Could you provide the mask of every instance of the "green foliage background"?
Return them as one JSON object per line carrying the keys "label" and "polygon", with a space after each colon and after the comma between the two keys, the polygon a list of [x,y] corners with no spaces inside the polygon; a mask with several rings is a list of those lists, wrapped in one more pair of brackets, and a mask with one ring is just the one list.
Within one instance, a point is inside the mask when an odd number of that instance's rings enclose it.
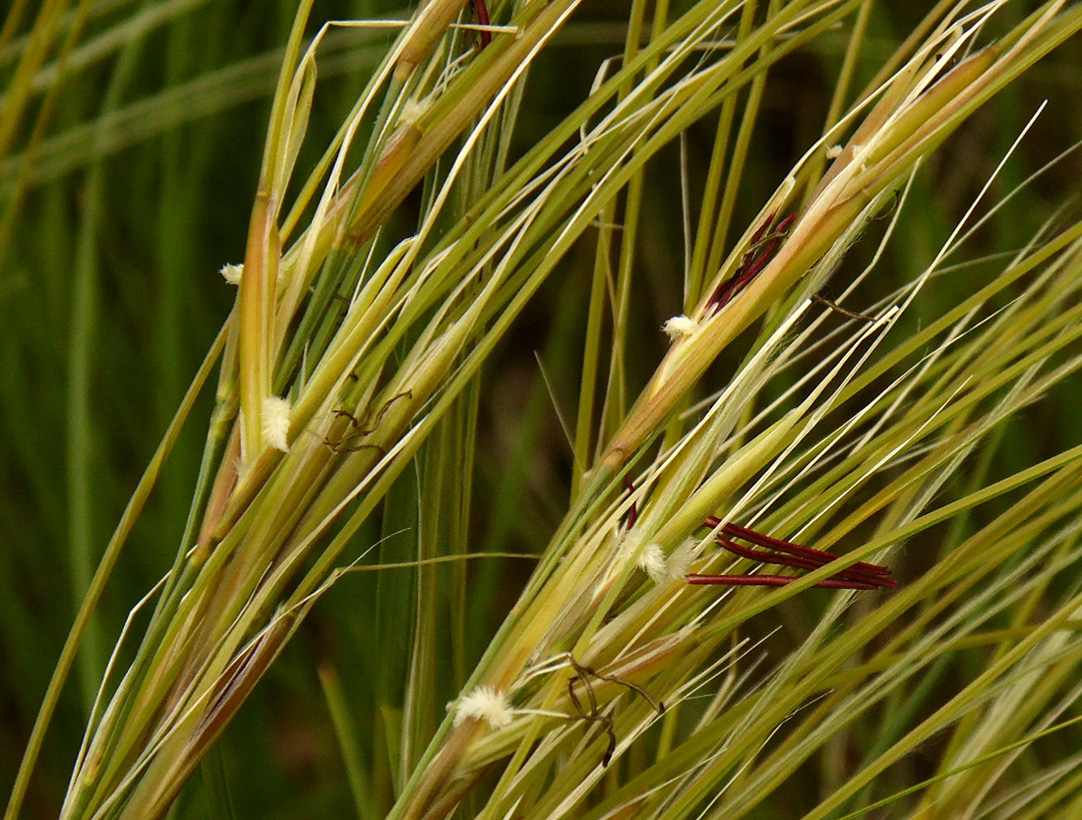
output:
{"label": "green foliage background", "polygon": [[[81,593],[125,503],[235,297],[216,269],[242,258],[270,99],[294,4],[194,0],[136,3],[72,4],[63,31],[78,32],[56,81],[44,74],[19,129],[0,150],[0,506],[0,794],[9,786]],[[397,779],[392,744],[401,715],[415,572],[401,569],[347,576],[322,600],[179,800],[174,817],[204,817],[232,808],[238,817],[339,817],[354,811],[344,767],[352,750],[378,805],[388,805]],[[594,249],[584,242],[526,311],[485,373],[467,540],[476,551],[539,552],[568,506],[571,457],[556,412],[572,418]],[[1043,98],[1050,104],[990,189],[995,201],[1082,135],[1082,45],[1076,37],[984,108],[923,168],[886,259],[852,305],[891,291],[926,265]],[[55,817],[100,671],[129,610],[169,567],[187,513],[211,402],[204,396],[121,560],[77,675],[67,690],[30,794],[26,817]],[[734,224],[744,227],[822,128],[847,41],[840,29],[783,61],[771,73],[753,138]],[[629,383],[642,386],[667,347],[659,325],[681,311],[684,243],[679,148],[673,145],[649,166],[639,253],[640,283],[632,307]],[[625,4],[604,0],[587,3],[531,71],[522,104],[515,150],[523,151],[584,98],[602,61],[620,52]],[[449,652],[427,707],[436,717],[455,695],[532,568],[528,561],[492,560],[441,571],[436,597]],[[1077,377],[1014,420],[956,482],[990,482],[1082,440]],[[320,85],[299,167],[304,170],[331,138],[391,34],[348,28],[332,34],[319,66]],[[1021,192],[970,241],[969,256],[990,258],[1019,247],[1078,187],[1080,160],[1073,155]],[[860,89],[927,11],[923,2],[876,2],[852,87]],[[808,767],[768,799],[758,816],[797,817],[844,776],[848,763],[842,758]],[[812,592],[769,612],[751,627],[764,635],[780,622],[767,647],[782,655],[809,631],[820,605]],[[944,278],[922,294],[908,320],[918,325],[982,280],[988,262]],[[354,3],[317,2],[312,19],[405,17],[407,9],[374,0]],[[686,160],[693,212],[709,156],[713,119],[688,132]],[[907,708],[929,710],[958,668],[982,664],[982,648],[953,654]],[[344,754],[328,708],[337,686],[362,744]],[[937,556],[913,542],[893,562],[903,584],[935,562]],[[383,531],[412,526],[411,488],[405,485],[385,516]],[[899,789],[931,773],[934,744],[889,779]],[[17,34],[0,53],[0,88],[10,87],[23,40]],[[1043,741],[1047,760],[1059,759],[1082,742],[1079,729]],[[855,247],[837,282],[868,259],[873,242]],[[972,533],[991,509],[951,523],[957,536]],[[1015,1],[997,22],[1005,31],[1032,7]],[[382,561],[407,560],[411,553],[391,539],[379,551]],[[715,385],[737,360],[735,352],[711,374]],[[408,228],[413,201],[397,217]],[[16,29],[26,35],[34,9]]]}

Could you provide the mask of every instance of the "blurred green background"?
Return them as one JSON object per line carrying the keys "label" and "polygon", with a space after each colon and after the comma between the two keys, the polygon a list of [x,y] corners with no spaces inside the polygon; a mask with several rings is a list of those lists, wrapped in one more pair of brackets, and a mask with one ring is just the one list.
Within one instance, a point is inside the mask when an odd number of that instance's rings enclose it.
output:
{"label": "blurred green background", "polygon": [[[7,792],[86,580],[203,356],[230,309],[234,293],[216,270],[241,259],[278,61],[295,10],[293,3],[188,0],[111,2],[69,5],[24,112],[0,150],[0,511],[0,795]],[[317,669],[337,675],[365,746],[363,764],[377,793],[391,794],[390,737],[398,714],[408,635],[395,613],[410,607],[411,570],[397,570],[404,599],[390,602],[370,574],[345,578],[319,605],[178,803],[176,816],[202,817],[231,802],[238,817],[345,817],[354,811]],[[525,313],[490,366],[483,385],[470,540],[477,550],[540,551],[567,506],[570,454],[552,403],[572,416],[593,250],[584,242]],[[983,110],[924,167],[889,254],[853,305],[887,294],[926,265],[1042,100],[1050,104],[987,195],[994,202],[1082,136],[1082,42],[1070,42]],[[211,402],[204,396],[122,558],[85,660],[68,687],[30,793],[25,817],[55,817],[81,736],[96,678],[128,612],[170,565],[186,517]],[[740,193],[736,226],[741,230],[820,132],[847,39],[840,29],[783,62],[771,74]],[[649,167],[640,259],[641,290],[631,312],[642,346],[630,355],[632,382],[643,383],[666,347],[659,324],[680,310],[683,248],[679,146],[674,145]],[[603,60],[621,51],[627,7],[616,0],[588,1],[529,75],[515,144],[527,147],[583,99]],[[319,64],[320,80],[301,169],[328,143],[391,36],[377,31],[339,28],[328,37]],[[969,258],[1017,248],[1077,190],[1081,160],[1073,155],[1027,188],[969,242]],[[996,451],[993,473],[1009,471],[1082,439],[1078,386],[1069,385],[1009,428]],[[489,561],[468,569],[469,612],[460,614],[469,658],[476,658],[530,569],[526,561]],[[932,3],[877,2],[853,91],[865,84]],[[0,88],[10,89],[35,15],[54,3],[25,4],[0,57]],[[406,16],[408,10],[389,2],[319,2],[312,20]],[[923,294],[912,321],[937,314],[936,298],[952,302],[982,274],[979,266],[942,279]],[[715,130],[711,119],[686,133],[692,214]],[[999,17],[1004,30],[1037,4],[1014,2]],[[446,700],[453,698],[464,669],[447,669]],[[868,241],[845,263],[856,271],[872,252]],[[554,396],[541,380],[534,352],[541,356]]]}

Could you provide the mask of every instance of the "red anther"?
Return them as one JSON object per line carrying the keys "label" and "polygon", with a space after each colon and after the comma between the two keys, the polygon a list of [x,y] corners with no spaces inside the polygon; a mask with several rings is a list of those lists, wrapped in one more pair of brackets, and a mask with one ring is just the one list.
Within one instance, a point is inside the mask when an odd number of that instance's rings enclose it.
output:
{"label": "red anther", "polygon": [[[716,312],[727,304],[762,271],[777,252],[784,236],[797,217],[798,211],[790,214],[780,221],[767,236],[764,242],[764,234],[773,223],[776,212],[772,212],[761,226],[752,235],[749,250],[744,256],[736,272],[720,284],[711,297],[710,302]],[[765,243],[761,248],[755,247],[761,242]]]}
{"label": "red anther", "polygon": [[[724,523],[715,516],[708,516],[701,526],[716,530],[715,541],[724,549],[740,557],[766,564],[771,564],[812,571],[842,559],[839,555],[778,539],[732,523]],[[830,577],[813,585],[824,588],[866,590],[885,588],[896,589],[897,585],[889,568],[864,562],[858,562],[835,572]],[[761,586],[782,586],[797,580],[799,576],[767,575],[758,574],[728,575],[688,574],[686,578],[689,584],[700,585]],[[637,518],[637,504],[632,502],[625,517],[628,530],[635,525]],[[634,484],[630,476],[625,476],[625,484],[629,493],[634,491]],[[760,548],[756,549],[739,544],[734,539],[739,539]]]}
{"label": "red anther", "polygon": [[[629,530],[634,527],[634,525],[637,519],[637,504],[633,501],[630,506],[627,515],[627,527]],[[625,483],[629,492],[634,492],[634,485],[630,476],[625,476]]]}
{"label": "red anther", "polygon": [[[761,562],[807,570],[814,570],[840,559],[837,555],[774,538],[731,523],[723,524],[717,517],[709,516],[702,526],[720,530],[715,539],[721,547],[741,557]],[[897,584],[891,576],[890,568],[863,562],[859,562],[836,572],[834,576],[814,585],[820,587],[850,589],[896,588]],[[694,584],[784,586],[797,578],[791,576],[766,575],[688,575],[688,582]],[[734,542],[735,537],[764,549],[752,549]]]}
{"label": "red anther", "polygon": [[[758,546],[806,559],[814,564],[816,568],[838,559],[840,557],[832,553],[773,538],[749,529],[727,522],[720,531],[731,538],[740,538]],[[866,575],[870,578],[882,578],[892,575],[889,568],[863,562],[858,562],[840,572],[852,575]],[[721,525],[720,519],[710,515],[703,525],[715,529]]]}
{"label": "red anther", "polygon": [[[754,586],[785,586],[799,578],[793,576],[761,575],[710,575],[690,574],[686,576],[687,582],[692,585]],[[862,590],[873,590],[878,587],[865,583],[839,580],[831,578],[814,584],[814,587],[839,589]]]}
{"label": "red anther", "polygon": [[[484,0],[473,0],[474,12],[479,24],[483,26],[488,26],[490,22],[488,11],[486,6]],[[481,49],[485,48],[491,41],[491,32],[483,29],[478,32],[479,36]]]}

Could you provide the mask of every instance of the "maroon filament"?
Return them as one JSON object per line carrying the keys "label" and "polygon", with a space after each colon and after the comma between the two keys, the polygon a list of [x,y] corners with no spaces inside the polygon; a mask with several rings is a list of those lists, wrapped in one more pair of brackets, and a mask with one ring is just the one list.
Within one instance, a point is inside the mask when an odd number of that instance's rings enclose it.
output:
{"label": "maroon filament", "polygon": [[[474,12],[478,22],[482,26],[488,26],[490,23],[490,18],[484,0],[473,0]],[[491,32],[484,29],[478,31],[481,47],[483,50],[491,41]]]}
{"label": "maroon filament", "polygon": [[726,305],[762,271],[777,252],[785,235],[797,217],[797,212],[790,214],[779,222],[764,240],[764,235],[773,223],[776,211],[767,218],[751,237],[751,248],[745,255],[735,273],[720,284],[708,302],[716,312]]}
{"label": "maroon filament", "polygon": [[[709,516],[702,526],[720,530],[714,537],[719,546],[740,557],[765,563],[812,571],[841,559],[838,555],[774,538],[731,523],[723,524],[717,517]],[[833,576],[814,585],[827,588],[856,589],[896,588],[897,584],[889,568],[864,562],[858,562],[837,571]],[[686,577],[690,584],[705,585],[747,585],[782,586],[796,580],[798,576],[766,575],[713,575],[691,574]],[[755,549],[741,545],[732,539],[740,539],[762,549]]]}

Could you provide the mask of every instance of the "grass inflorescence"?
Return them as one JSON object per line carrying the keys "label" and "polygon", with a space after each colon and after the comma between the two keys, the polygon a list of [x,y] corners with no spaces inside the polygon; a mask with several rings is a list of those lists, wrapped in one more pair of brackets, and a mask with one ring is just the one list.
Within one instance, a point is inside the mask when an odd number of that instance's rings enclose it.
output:
{"label": "grass inflorescence", "polygon": [[[578,0],[489,4],[430,0],[408,14],[319,24],[311,0],[280,17],[284,48],[221,67],[210,44],[201,67],[188,55],[193,43],[228,25],[227,17],[185,18],[199,3],[150,3],[140,10],[45,3],[31,22],[17,3],[0,35],[6,101],[0,113],[0,247],[15,300],[21,271],[73,266],[65,412],[68,565],[77,607],[53,673],[12,697],[24,724],[6,817],[129,818],[261,810],[302,776],[259,792],[268,766],[291,772],[285,748],[313,736],[315,778],[282,816],[352,810],[365,819],[528,818],[849,817],[887,809],[904,816],[1054,816],[1082,799],[1071,748],[1078,697],[1080,445],[1070,424],[1039,447],[1019,422],[1066,405],[1079,365],[1082,222],[1031,193],[1071,162],[1070,150],[1026,180],[1011,170],[1045,115],[1038,111],[994,147],[964,139],[984,113],[1070,49],[1082,25],[1082,5],[941,2],[900,39],[879,32],[891,18],[866,0],[626,2],[613,28],[623,47],[575,44],[605,34]],[[141,138],[120,131],[131,112],[160,105],[164,193],[184,197],[183,95],[211,96],[228,75],[239,98],[271,94],[260,164],[250,179],[242,256],[216,264],[235,297],[223,320],[186,392],[181,391],[178,316],[166,309],[159,361],[179,405],[103,552],[91,512],[95,425],[91,371],[110,219],[120,219],[110,154]],[[790,158],[765,160],[761,122],[774,79],[809,57],[829,67],[831,97]],[[166,304],[189,288],[199,235],[170,228],[196,214],[166,195],[157,230]],[[40,256],[23,237],[57,228],[69,168],[86,173],[73,246]],[[85,66],[112,59],[100,109],[85,124],[56,105]],[[147,39],[170,24],[167,90],[128,103]],[[15,663],[23,663],[35,591],[14,589],[8,614]],[[284,666],[277,697],[298,703],[236,732]],[[209,129],[192,150],[205,173],[229,137]],[[582,89],[559,77],[569,49],[597,75]],[[984,156],[950,200],[951,161],[979,149]],[[19,446],[29,480],[47,498],[50,482]],[[545,122],[539,99],[556,89],[562,100]],[[1005,240],[991,235],[1004,219],[1027,224]],[[66,710],[79,712],[78,733],[56,731]],[[523,371],[519,348],[542,351]]]}

